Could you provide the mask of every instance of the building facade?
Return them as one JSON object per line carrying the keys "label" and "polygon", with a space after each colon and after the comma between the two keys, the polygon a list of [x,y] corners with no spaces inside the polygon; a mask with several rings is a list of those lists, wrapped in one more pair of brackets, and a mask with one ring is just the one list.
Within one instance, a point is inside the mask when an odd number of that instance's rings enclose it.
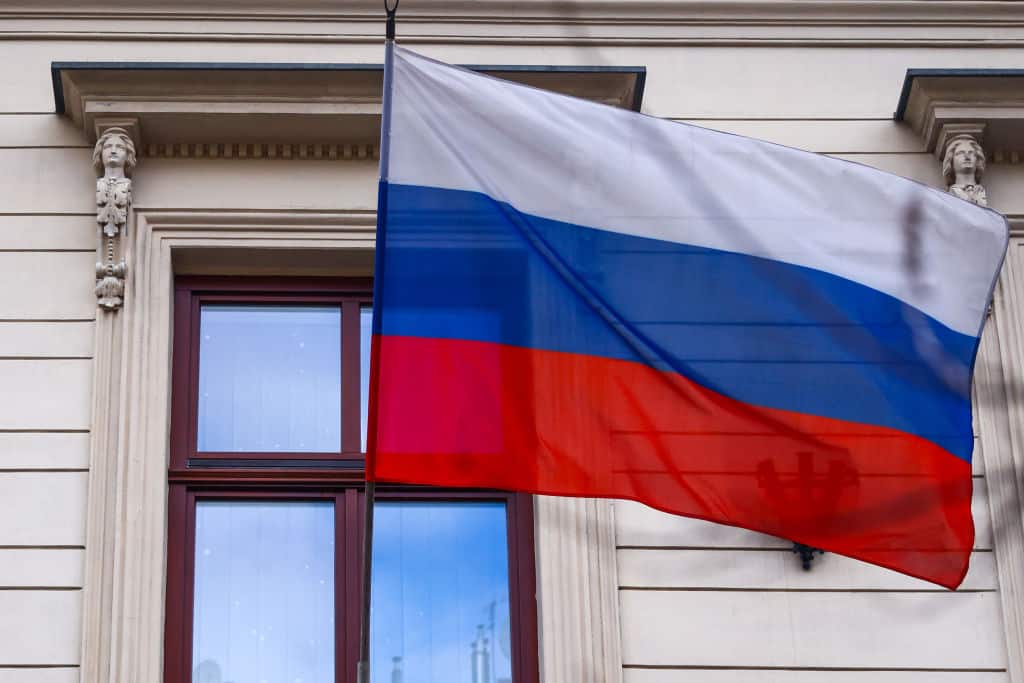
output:
{"label": "building facade", "polygon": [[[362,0],[38,1],[8,0],[0,12],[0,315],[0,683],[215,683],[353,681],[357,647],[366,343],[372,288],[383,25],[383,7]],[[965,585],[956,593],[834,555],[817,557],[807,572],[786,540],[663,514],[635,503],[396,488],[382,493],[375,595],[374,681],[709,683],[854,681],[1024,683],[1024,397],[1024,279],[1024,4],[997,1],[601,0],[575,2],[408,0],[399,8],[399,43],[438,59],[596,101],[863,163],[991,206],[1011,219],[1011,242],[976,366],[975,551]],[[275,660],[273,640],[286,643],[288,667]],[[218,640],[250,621],[263,626]]]}

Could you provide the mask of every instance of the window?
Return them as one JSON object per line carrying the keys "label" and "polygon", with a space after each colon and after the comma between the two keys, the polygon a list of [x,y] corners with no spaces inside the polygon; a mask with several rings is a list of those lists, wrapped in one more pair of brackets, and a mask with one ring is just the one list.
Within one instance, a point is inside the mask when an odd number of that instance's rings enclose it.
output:
{"label": "window", "polygon": [[237,452],[264,453],[309,452],[341,453],[341,307],[319,306],[206,304],[200,306],[200,325],[197,416],[197,450],[199,454]]}
{"label": "window", "polygon": [[[346,683],[354,681],[361,612],[361,538],[364,515],[363,476],[372,305],[368,280],[185,278],[176,283],[169,510],[165,682],[170,683]],[[527,496],[491,491],[442,491],[420,487],[379,486],[376,500],[371,629],[371,673],[375,683],[534,683],[537,678],[531,499]]]}

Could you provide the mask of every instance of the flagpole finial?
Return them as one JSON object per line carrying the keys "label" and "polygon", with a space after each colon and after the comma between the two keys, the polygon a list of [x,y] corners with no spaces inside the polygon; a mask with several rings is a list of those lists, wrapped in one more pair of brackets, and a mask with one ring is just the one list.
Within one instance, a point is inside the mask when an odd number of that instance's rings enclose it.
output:
{"label": "flagpole finial", "polygon": [[391,41],[395,40],[396,30],[396,19],[397,11],[400,0],[384,0],[384,6],[386,14],[386,40]]}

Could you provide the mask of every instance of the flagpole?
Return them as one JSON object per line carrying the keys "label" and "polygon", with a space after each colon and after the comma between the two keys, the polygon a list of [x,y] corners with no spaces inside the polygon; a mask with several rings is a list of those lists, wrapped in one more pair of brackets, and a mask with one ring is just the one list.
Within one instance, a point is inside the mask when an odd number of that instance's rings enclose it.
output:
{"label": "flagpole", "polygon": [[357,669],[357,683],[370,683],[369,650],[370,624],[370,588],[372,549],[372,542],[374,506],[375,482],[369,480],[366,484],[365,495],[364,530],[363,547],[362,605],[360,639],[360,656]]}
{"label": "flagpole", "polygon": [[[371,405],[367,451],[367,478],[365,490],[365,501],[362,558],[362,612],[360,624],[360,653],[357,668],[357,683],[370,683],[370,622],[372,559],[372,543],[374,520],[374,505],[376,482],[370,479],[370,466],[376,446],[376,411]],[[383,77],[382,112],[380,144],[380,177],[378,203],[376,259],[378,266],[375,270],[375,295],[380,274],[381,241],[385,219],[389,153],[389,143],[394,40],[396,32],[396,15],[400,0],[384,0],[386,23],[385,57]],[[374,316],[374,334],[379,326],[380,306],[379,297],[375,296]],[[372,382],[372,390],[376,390],[376,382]]]}

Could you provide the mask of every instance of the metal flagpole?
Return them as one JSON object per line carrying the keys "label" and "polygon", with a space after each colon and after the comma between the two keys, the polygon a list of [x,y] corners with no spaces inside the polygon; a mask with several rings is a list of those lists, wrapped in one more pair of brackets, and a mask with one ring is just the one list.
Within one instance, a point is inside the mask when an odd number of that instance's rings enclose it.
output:
{"label": "metal flagpole", "polygon": [[372,540],[373,527],[375,482],[371,481],[366,483],[365,500],[363,551],[362,602],[362,611],[360,637],[360,655],[357,671],[357,683],[370,683],[369,648],[370,626],[370,599],[371,595],[370,580],[371,576]]}
{"label": "metal flagpole", "polygon": [[[380,252],[385,219],[389,153],[389,141],[394,40],[396,31],[396,15],[400,0],[384,0],[386,19],[385,59],[383,79],[381,133],[380,138],[380,173],[377,226],[377,263],[380,264]],[[370,683],[370,616],[372,561],[372,544],[374,513],[375,481],[366,480],[363,540],[362,611],[360,633],[360,653],[357,668],[357,683]],[[368,439],[367,465],[371,460],[376,440],[375,429],[371,429]],[[379,298],[375,296],[374,316],[380,318]],[[381,272],[379,267],[375,270],[375,282],[379,284]],[[375,411],[371,406],[371,428],[375,422]]]}

